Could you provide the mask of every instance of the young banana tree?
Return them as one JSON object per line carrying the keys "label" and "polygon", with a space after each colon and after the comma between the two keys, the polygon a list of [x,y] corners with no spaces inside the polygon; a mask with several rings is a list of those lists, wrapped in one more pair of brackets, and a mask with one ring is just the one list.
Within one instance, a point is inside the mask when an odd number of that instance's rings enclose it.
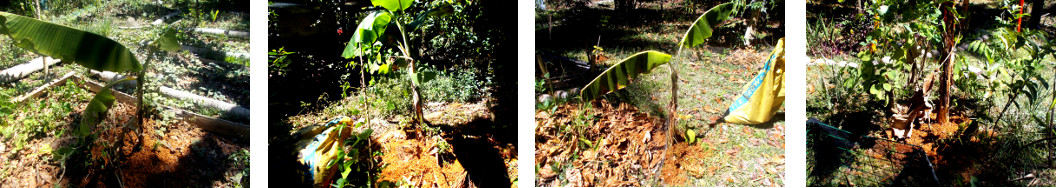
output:
{"label": "young banana tree", "polygon": [[[76,63],[90,69],[100,71],[125,72],[136,72],[142,80],[143,68],[134,55],[123,45],[109,38],[97,34],[39,20],[5,12],[0,12],[0,35],[8,36],[15,45],[34,53]],[[80,126],[74,132],[82,136],[89,134],[92,127],[100,123],[113,103],[115,98],[111,92],[110,88],[119,83],[131,80],[135,78],[126,78],[109,84],[93,97],[83,112]],[[153,43],[163,49],[172,50],[176,39],[169,33]],[[138,104],[142,105],[141,91],[136,94],[140,96]]]}
{"label": "young banana tree", "polygon": [[[440,16],[452,14],[453,10],[449,4],[435,7],[413,19],[400,19],[402,15],[407,14],[406,10],[413,4],[415,0],[371,0],[372,4],[384,8],[370,14],[361,21],[341,56],[347,59],[359,57],[363,70],[370,67],[371,73],[380,72],[388,72],[390,67],[406,65],[412,83],[413,111],[414,122],[422,124],[424,115],[422,111],[423,103],[418,87],[423,81],[423,75],[418,75],[415,64],[418,54],[410,47],[407,35],[421,27],[429,16]],[[392,47],[397,48],[400,54],[391,56],[396,61],[386,61],[382,56],[381,49]],[[393,33],[391,29],[397,29]],[[390,44],[389,41],[396,41]],[[362,82],[361,86],[366,86]]]}
{"label": "young banana tree", "polygon": [[[587,101],[595,99],[605,94],[624,88],[632,80],[639,75],[649,73],[653,68],[666,63],[672,58],[670,55],[654,51],[645,51],[631,56],[615,64],[600,75],[583,88],[580,94],[582,100]],[[690,48],[695,47],[701,44],[712,35],[713,31],[717,24],[727,19],[732,11],[732,3],[725,3],[712,8],[703,14],[695,20],[692,26],[688,29],[679,43],[679,49],[675,56],[677,57],[681,52],[683,48]],[[669,126],[675,125],[677,117],[678,74],[674,64],[668,66],[671,73],[671,101],[669,105],[670,109],[668,121]]]}

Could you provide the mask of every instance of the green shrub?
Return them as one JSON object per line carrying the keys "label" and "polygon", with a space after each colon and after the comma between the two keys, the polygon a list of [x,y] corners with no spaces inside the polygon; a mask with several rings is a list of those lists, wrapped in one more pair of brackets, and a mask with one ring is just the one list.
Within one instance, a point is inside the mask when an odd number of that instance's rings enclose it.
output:
{"label": "green shrub", "polygon": [[482,84],[475,80],[476,74],[468,70],[456,70],[452,71],[441,71],[436,78],[425,83],[422,88],[423,92],[422,94],[426,101],[441,102],[466,102],[479,99],[481,91]]}
{"label": "green shrub", "polygon": [[[432,68],[425,67],[419,72],[432,72],[436,73],[436,77],[424,83],[420,88],[424,99],[431,102],[469,102],[481,98],[483,84],[476,80],[477,73],[467,70],[438,71]],[[412,94],[410,90],[410,82],[405,73],[395,73],[388,76],[377,76],[366,90],[367,93],[373,97],[367,101],[360,101],[368,103],[379,115],[390,116],[398,114],[405,114],[412,109]]]}

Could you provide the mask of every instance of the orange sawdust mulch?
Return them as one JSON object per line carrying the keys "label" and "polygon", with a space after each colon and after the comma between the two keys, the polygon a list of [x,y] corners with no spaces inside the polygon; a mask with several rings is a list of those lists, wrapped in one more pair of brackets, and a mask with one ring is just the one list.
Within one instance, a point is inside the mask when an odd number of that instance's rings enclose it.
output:
{"label": "orange sawdust mulch", "polygon": [[439,135],[431,135],[416,128],[404,129],[394,129],[373,136],[381,146],[382,153],[380,167],[381,171],[378,175],[378,182],[401,182],[404,186],[415,187],[517,187],[513,182],[517,176],[516,146],[512,142],[516,138],[505,138],[503,130],[494,128],[496,124],[491,118],[491,111],[484,101],[475,103],[447,103],[432,107],[436,111],[425,116],[431,127],[443,129]]}
{"label": "orange sawdust mulch", "polygon": [[[435,147],[436,143],[432,141],[428,141],[424,139],[396,139],[389,141],[382,142],[384,153],[382,159],[382,163],[386,165],[382,170],[379,176],[379,181],[404,182],[408,183],[412,187],[454,187],[454,185],[463,183],[466,172],[458,160],[442,161],[438,159],[441,154]],[[389,134],[402,134],[402,129]]]}
{"label": "orange sawdust mulch", "polygon": [[[668,140],[659,118],[641,112],[633,106],[624,103],[614,106],[604,101],[594,103],[593,108],[581,108],[581,104],[568,104],[557,107],[553,114],[543,110],[536,114],[536,162],[540,167],[536,177],[536,186],[641,186],[648,182],[654,181],[661,161],[665,144]],[[593,117],[594,121],[588,122],[582,131],[565,131],[576,123],[576,116]]]}
{"label": "orange sawdust mulch", "polygon": [[699,179],[712,174],[719,168],[714,165],[709,165],[705,163],[703,159],[710,158],[716,151],[713,149],[706,149],[702,147],[695,147],[684,142],[680,142],[673,144],[670,148],[669,153],[661,172],[661,176],[665,185],[684,185],[691,177]]}

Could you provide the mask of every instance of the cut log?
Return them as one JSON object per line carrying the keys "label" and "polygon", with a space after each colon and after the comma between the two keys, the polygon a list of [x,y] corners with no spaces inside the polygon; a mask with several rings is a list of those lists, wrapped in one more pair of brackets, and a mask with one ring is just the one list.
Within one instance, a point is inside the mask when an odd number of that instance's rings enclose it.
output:
{"label": "cut log", "polygon": [[167,20],[180,14],[179,10],[175,12],[171,12],[168,14],[159,18],[154,21],[149,25],[141,26],[134,26],[128,27],[120,26],[116,28],[120,29],[136,29],[147,28],[160,25],[165,24],[165,20]]}
{"label": "cut log", "polygon": [[[219,110],[226,114],[231,115],[236,118],[245,119],[249,119],[250,112],[247,108],[230,103],[198,95],[188,92],[178,90],[164,86],[159,86],[159,92],[164,96],[183,100],[187,100],[205,107]],[[103,71],[101,72],[92,70],[91,73],[98,76],[104,80],[110,82],[124,78],[124,76],[108,71]],[[134,80],[125,82],[122,85],[133,87],[138,83]]]}
{"label": "cut log", "polygon": [[224,135],[238,137],[244,139],[249,139],[250,132],[250,128],[248,125],[236,123],[229,121],[210,117],[176,108],[168,106],[161,106],[166,109],[175,112],[176,116],[182,118],[187,122],[204,130]]}
{"label": "cut log", "polygon": [[214,28],[193,28],[192,31],[196,33],[206,34],[219,35],[224,35],[224,36],[240,38],[244,39],[248,39],[250,35],[250,33],[245,31],[239,31],[229,30]]}
{"label": "cut log", "polygon": [[237,105],[202,96],[196,95],[195,94],[166,87],[163,86],[159,88],[159,92],[163,95],[174,98],[191,101],[198,104],[211,108],[220,110],[227,114],[232,115],[238,118],[249,119],[250,113],[248,109]]}
{"label": "cut log", "polygon": [[174,12],[171,12],[168,14],[162,17],[157,19],[153,22],[152,21],[151,25],[161,25],[165,23],[165,20],[169,19],[172,17],[179,15],[180,12],[178,11]]}
{"label": "cut log", "polygon": [[215,51],[196,47],[183,45],[182,47],[181,45],[181,50],[189,51],[193,53],[200,54],[204,54],[215,53],[230,57],[237,57],[249,59],[250,55],[247,53],[233,52],[229,52]]}
{"label": "cut log", "polygon": [[47,58],[46,63],[50,66],[61,62],[61,60],[48,57],[40,57],[32,60],[26,63],[21,64],[7,69],[0,72],[0,82],[7,83],[19,80],[25,77],[34,72],[44,69],[43,63],[42,61]]}
{"label": "cut log", "polygon": [[[185,121],[202,129],[224,135],[239,137],[244,139],[248,139],[249,133],[249,126],[215,118],[209,117],[177,108],[166,106],[161,106],[167,110],[174,111],[177,116],[185,120]],[[93,92],[98,92],[105,87],[101,84],[76,76],[70,77],[83,82],[82,88],[83,87]],[[113,93],[117,101],[133,105],[137,105],[136,98],[128,94],[115,90]]]}

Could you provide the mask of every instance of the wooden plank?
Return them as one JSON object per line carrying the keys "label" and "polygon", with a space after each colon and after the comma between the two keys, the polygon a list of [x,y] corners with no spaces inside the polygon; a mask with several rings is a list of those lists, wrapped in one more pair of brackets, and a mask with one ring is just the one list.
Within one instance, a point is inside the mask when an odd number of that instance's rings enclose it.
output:
{"label": "wooden plank", "polygon": [[59,78],[53,80],[37,88],[26,94],[17,97],[11,100],[15,103],[19,103],[29,98],[34,98],[38,97],[54,86],[65,84],[67,80],[75,75],[75,72],[72,71]]}

